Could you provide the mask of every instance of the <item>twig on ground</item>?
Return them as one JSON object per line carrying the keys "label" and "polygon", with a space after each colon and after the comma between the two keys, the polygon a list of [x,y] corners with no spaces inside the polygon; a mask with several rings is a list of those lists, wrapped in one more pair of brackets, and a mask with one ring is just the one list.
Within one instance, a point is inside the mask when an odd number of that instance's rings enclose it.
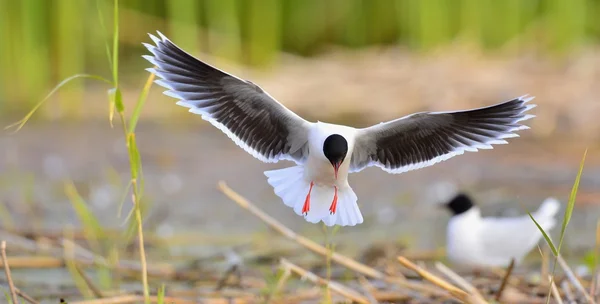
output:
{"label": "twig on ground", "polygon": [[503,292],[508,282],[508,280],[512,273],[515,263],[515,259],[513,258],[510,263],[508,267],[505,275],[500,286],[496,296],[495,299],[496,301],[500,301]]}
{"label": "twig on ground", "polygon": [[283,272],[281,276],[278,280],[276,284],[276,285],[266,297],[265,301],[267,304],[272,302],[270,301],[272,301],[274,297],[276,297],[283,288],[287,282],[287,281],[291,275],[291,273],[290,269],[282,267]]}
{"label": "twig on ground", "polygon": [[593,299],[577,278],[571,269],[561,255],[558,255],[557,260],[569,280],[573,285],[586,299],[589,303],[595,303],[594,299]]}
{"label": "twig on ground", "polygon": [[574,295],[571,289],[568,281],[564,280],[565,281],[562,281],[561,287],[565,294],[565,298],[566,297],[569,304],[575,304],[577,303]]}
{"label": "twig on ground", "polygon": [[15,290],[17,294],[18,295],[22,298],[27,302],[31,304],[39,304],[41,303],[34,299],[32,297],[15,287]]}
{"label": "twig on ground", "polygon": [[420,276],[426,280],[443,289],[449,292],[452,296],[461,301],[465,302],[469,302],[469,295],[464,291],[458,288],[435,275],[418,266],[405,258],[401,256],[397,257],[397,258],[400,263],[405,267],[415,272]]}
{"label": "twig on ground", "polygon": [[[0,239],[4,239],[8,242],[17,247],[28,252],[39,253],[46,253],[57,259],[52,262],[50,257],[46,257],[47,263],[55,263],[57,265],[61,263],[59,267],[64,266],[63,248],[57,248],[53,246],[46,246],[42,248],[34,241],[21,236],[10,233],[4,230],[0,230]],[[110,269],[115,269],[106,260],[84,249],[80,246],[74,246],[78,249],[73,260],[82,265],[90,266],[98,263]],[[148,265],[148,274],[163,278],[173,278],[176,274],[175,268],[172,265],[164,264],[159,265]],[[120,260],[117,269],[135,272],[139,272],[142,267],[139,262],[131,260]],[[65,243],[64,239],[60,243],[64,247]]]}
{"label": "twig on ground", "polygon": [[599,296],[600,292],[600,270],[598,270],[594,275],[596,279],[595,282],[596,286],[595,288],[595,292],[592,296],[596,299]]}
{"label": "twig on ground", "polygon": [[471,299],[470,301],[476,303],[487,303],[487,302],[481,293],[470,283],[448,267],[440,262],[436,262],[435,267],[442,273],[464,290],[469,294]]}
{"label": "twig on ground", "polygon": [[339,283],[333,281],[329,281],[320,277],[315,274],[304,269],[290,262],[285,259],[281,259],[281,263],[283,267],[288,269],[291,271],[296,273],[302,277],[307,279],[317,284],[325,286],[337,293],[355,302],[366,304],[370,304],[368,300],[363,296],[357,292]]}
{"label": "twig on ground", "polygon": [[550,275],[547,275],[546,278],[548,278],[548,281],[551,282],[551,291],[553,296],[556,300],[558,304],[563,304],[563,301],[557,288],[555,283]]}
{"label": "twig on ground", "polygon": [[[297,234],[270,216],[243,197],[227,186],[225,182],[221,181],[218,184],[219,190],[236,203],[243,208],[249,211],[260,219],[273,229],[289,239],[318,254],[325,257],[330,251],[324,247],[304,237]],[[393,277],[385,274],[373,268],[338,253],[332,252],[331,259],[337,263],[359,273],[371,278],[377,279],[406,288],[419,291],[425,291],[440,296],[446,296],[446,292],[434,288],[420,282],[412,282],[401,276]]]}
{"label": "twig on ground", "polygon": [[235,274],[237,278],[240,278],[241,276],[239,269],[239,265],[237,264],[233,264],[235,265],[232,265],[226,270],[222,276],[217,282],[215,287],[215,291],[219,291],[225,287],[227,286],[227,282],[230,277]]}
{"label": "twig on ground", "polygon": [[5,274],[8,282],[12,300],[13,304],[18,304],[19,302],[17,296],[16,290],[12,279],[10,270],[7,257],[6,254],[6,241],[2,241],[0,246],[2,260],[4,267]]}
{"label": "twig on ground", "polygon": [[477,289],[470,283],[455,272],[439,261],[434,264],[438,271],[439,271],[468,293],[479,295],[479,297],[482,297]]}
{"label": "twig on ground", "polygon": [[377,304],[379,303],[374,294],[373,295],[373,291],[377,291],[377,290],[364,276],[360,275],[359,274],[358,279],[358,280],[360,284],[363,289],[366,296],[371,304]]}
{"label": "twig on ground", "polygon": [[[123,295],[109,298],[79,301],[73,302],[69,302],[69,304],[120,304],[137,303],[144,302],[144,296],[140,295]],[[195,301],[170,297],[164,297],[164,302],[171,304],[187,304],[198,303]],[[154,296],[150,296],[150,301],[154,303],[158,303],[158,297]],[[209,301],[203,301],[200,303],[214,303]],[[232,302],[230,303],[246,303],[244,302]],[[224,301],[220,303],[228,303]]]}
{"label": "twig on ground", "polygon": [[[218,185],[219,189],[227,196],[242,207],[248,210],[255,215],[272,228],[288,238],[296,242],[306,248],[325,257],[331,252],[326,248],[308,239],[297,234],[258,208],[243,197],[234,191],[221,181]],[[346,267],[373,278],[382,279],[386,277],[383,273],[363,264],[335,252],[330,255],[332,260]]]}
{"label": "twig on ground", "polygon": [[[599,277],[598,266],[597,264],[598,262],[597,260],[591,273],[592,275],[592,280],[590,286],[590,290],[589,292],[592,297],[592,298],[596,299],[596,296],[598,292],[597,286],[599,282],[598,281]],[[595,259],[597,259],[600,254],[600,220],[597,221],[595,242],[594,255]]]}
{"label": "twig on ground", "polygon": [[242,264],[243,259],[232,249],[224,252],[223,254],[226,258],[227,262],[230,266],[219,280],[216,285],[215,291],[218,291],[227,285],[227,281],[233,274],[238,280],[236,284],[238,287],[241,286],[241,277],[242,277],[240,268]]}
{"label": "twig on ground", "polygon": [[83,279],[90,290],[91,290],[95,297],[102,298],[106,297],[105,296],[102,291],[98,288],[84,271],[75,263],[74,264],[75,269]]}
{"label": "twig on ground", "polygon": [[[11,256],[11,260],[10,267],[13,269],[20,269],[27,268],[36,269],[57,268],[61,268],[65,266],[64,261],[53,257],[35,256]],[[2,262],[0,262],[0,265],[4,266]]]}
{"label": "twig on ground", "polygon": [[279,304],[298,303],[319,297],[321,295],[322,291],[320,287],[316,286],[308,290],[296,292],[290,295],[287,295],[280,300],[274,301],[274,302]]}

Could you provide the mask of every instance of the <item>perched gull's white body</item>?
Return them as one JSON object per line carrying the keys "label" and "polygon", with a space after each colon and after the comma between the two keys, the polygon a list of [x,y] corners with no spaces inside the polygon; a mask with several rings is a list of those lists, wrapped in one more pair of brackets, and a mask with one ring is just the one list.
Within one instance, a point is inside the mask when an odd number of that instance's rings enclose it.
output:
{"label": "perched gull's white body", "polygon": [[468,151],[491,149],[493,144],[507,144],[505,139],[519,136],[514,132],[529,128],[518,123],[535,116],[523,113],[536,106],[526,103],[534,98],[525,96],[484,108],[452,112],[422,112],[362,129],[320,122],[307,121],[285,107],[257,85],[220,70],[197,59],[179,48],[163,35],[159,33],[160,38],[150,34],[155,45],[144,44],[153,55],[143,57],[156,66],[147,70],[157,75],[156,83],[168,89],[165,94],[180,100],[176,103],[187,108],[222,131],[239,146],[256,158],[264,162],[293,161],[298,166],[265,172],[276,194],[299,215],[304,215],[307,221],[315,223],[322,221],[328,225],[352,226],[364,222],[357,204],[357,197],[347,182],[347,173],[356,172],[370,166],[377,166],[390,173],[400,173],[432,165]]}
{"label": "perched gull's white body", "polygon": [[[516,217],[482,217],[479,208],[471,203],[469,198],[462,194],[454,199],[456,205],[458,200],[468,200],[457,204],[471,204],[468,208],[463,207],[457,208],[461,213],[453,215],[447,225],[447,255],[449,260],[456,264],[472,267],[507,267],[514,257],[516,263],[520,263],[523,259],[540,241],[542,234],[528,215]],[[560,208],[560,204],[555,198],[547,198],[532,215],[545,232],[549,232],[556,224],[555,216]]]}

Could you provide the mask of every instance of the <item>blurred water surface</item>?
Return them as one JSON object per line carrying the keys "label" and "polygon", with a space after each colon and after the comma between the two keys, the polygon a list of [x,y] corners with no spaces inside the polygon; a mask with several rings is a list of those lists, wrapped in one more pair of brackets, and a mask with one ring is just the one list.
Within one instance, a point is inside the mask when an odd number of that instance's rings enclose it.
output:
{"label": "blurred water surface", "polygon": [[[390,175],[376,168],[370,168],[350,176],[350,182],[358,196],[365,222],[357,227],[345,228],[338,235],[340,242],[355,246],[356,237],[361,237],[360,248],[382,240],[410,240],[413,248],[432,249],[444,245],[445,224],[449,215],[437,205],[452,194],[440,192],[446,182],[471,193],[487,215],[517,215],[536,208],[546,196],[556,196],[565,204],[586,144],[566,140],[551,142],[536,140],[525,131],[522,136],[494,149],[465,154],[431,167],[398,175]],[[137,136],[143,157],[147,196],[153,208],[146,222],[148,229],[164,236],[171,236],[180,233],[234,237],[264,232],[266,226],[253,216],[230,201],[216,189],[216,181],[223,180],[265,211],[300,233],[319,235],[322,226],[308,223],[281,202],[267,183],[262,171],[293,165],[292,163],[264,164],[241,150],[220,132],[201,121],[194,123],[141,123]],[[0,200],[13,215],[13,224],[22,228],[60,229],[69,224],[78,225],[74,212],[63,191],[63,183],[71,178],[104,226],[118,228],[122,221],[116,215],[129,172],[127,156],[119,130],[109,128],[108,123],[68,124],[30,124],[18,134],[0,137]],[[584,249],[593,244],[595,223],[600,214],[600,162],[597,157],[598,145],[590,147],[574,215],[566,240],[568,249]],[[131,209],[130,202],[126,200],[125,211]]]}

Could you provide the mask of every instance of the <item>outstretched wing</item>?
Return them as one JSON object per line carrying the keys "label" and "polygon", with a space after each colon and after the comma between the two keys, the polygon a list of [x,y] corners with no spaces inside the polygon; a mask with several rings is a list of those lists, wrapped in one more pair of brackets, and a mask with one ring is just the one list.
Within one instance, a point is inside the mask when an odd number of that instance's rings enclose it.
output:
{"label": "outstretched wing", "polygon": [[300,164],[307,155],[308,130],[311,124],[283,106],[257,85],[217,69],[197,59],[181,49],[159,32],[159,37],[149,35],[156,45],[144,44],[153,56],[142,56],[156,66],[147,70],[159,77],[156,83],[168,89],[164,94],[179,99],[178,105],[190,108],[190,112],[197,114],[222,131],[239,146],[258,159],[265,162],[276,162],[281,159],[292,160]]}
{"label": "outstretched wing", "polygon": [[390,173],[400,173],[429,166],[468,151],[474,152],[480,149],[491,149],[493,144],[506,144],[505,138],[518,137],[515,131],[529,128],[518,122],[535,117],[524,113],[537,105],[525,104],[534,98],[523,96],[512,100],[487,107],[464,111],[450,112],[423,112],[410,115],[394,120],[358,130],[351,161],[350,170],[354,172],[359,171],[369,166],[377,166]]}

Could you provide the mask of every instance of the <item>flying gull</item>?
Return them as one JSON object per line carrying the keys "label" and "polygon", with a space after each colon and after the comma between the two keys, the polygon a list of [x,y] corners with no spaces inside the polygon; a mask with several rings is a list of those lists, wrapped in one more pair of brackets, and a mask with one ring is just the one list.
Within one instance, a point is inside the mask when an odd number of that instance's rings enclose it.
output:
{"label": "flying gull", "polygon": [[265,172],[269,183],[284,203],[309,222],[316,223],[322,221],[327,225],[353,226],[363,222],[363,217],[357,204],[357,197],[347,181],[348,174],[372,166],[376,166],[389,173],[397,174],[429,166],[469,151],[474,152],[480,149],[491,149],[493,144],[507,144],[506,139],[519,136],[514,132],[529,128],[518,123],[535,116],[524,113],[536,106],[528,103],[533,97],[524,96],[491,106],[463,111],[447,112],[421,112],[365,128],[358,128],[321,122],[309,122],[288,109],[256,84],[218,69],[190,55],[158,31],[158,36],[149,35],[156,45],[143,43],[152,55],[142,56],[156,67],[147,70],[158,76],[156,83],[168,90],[163,93],[179,100],[177,104],[187,108],[222,131],[239,146],[259,160],[270,163],[286,160],[295,162],[297,166]]}

